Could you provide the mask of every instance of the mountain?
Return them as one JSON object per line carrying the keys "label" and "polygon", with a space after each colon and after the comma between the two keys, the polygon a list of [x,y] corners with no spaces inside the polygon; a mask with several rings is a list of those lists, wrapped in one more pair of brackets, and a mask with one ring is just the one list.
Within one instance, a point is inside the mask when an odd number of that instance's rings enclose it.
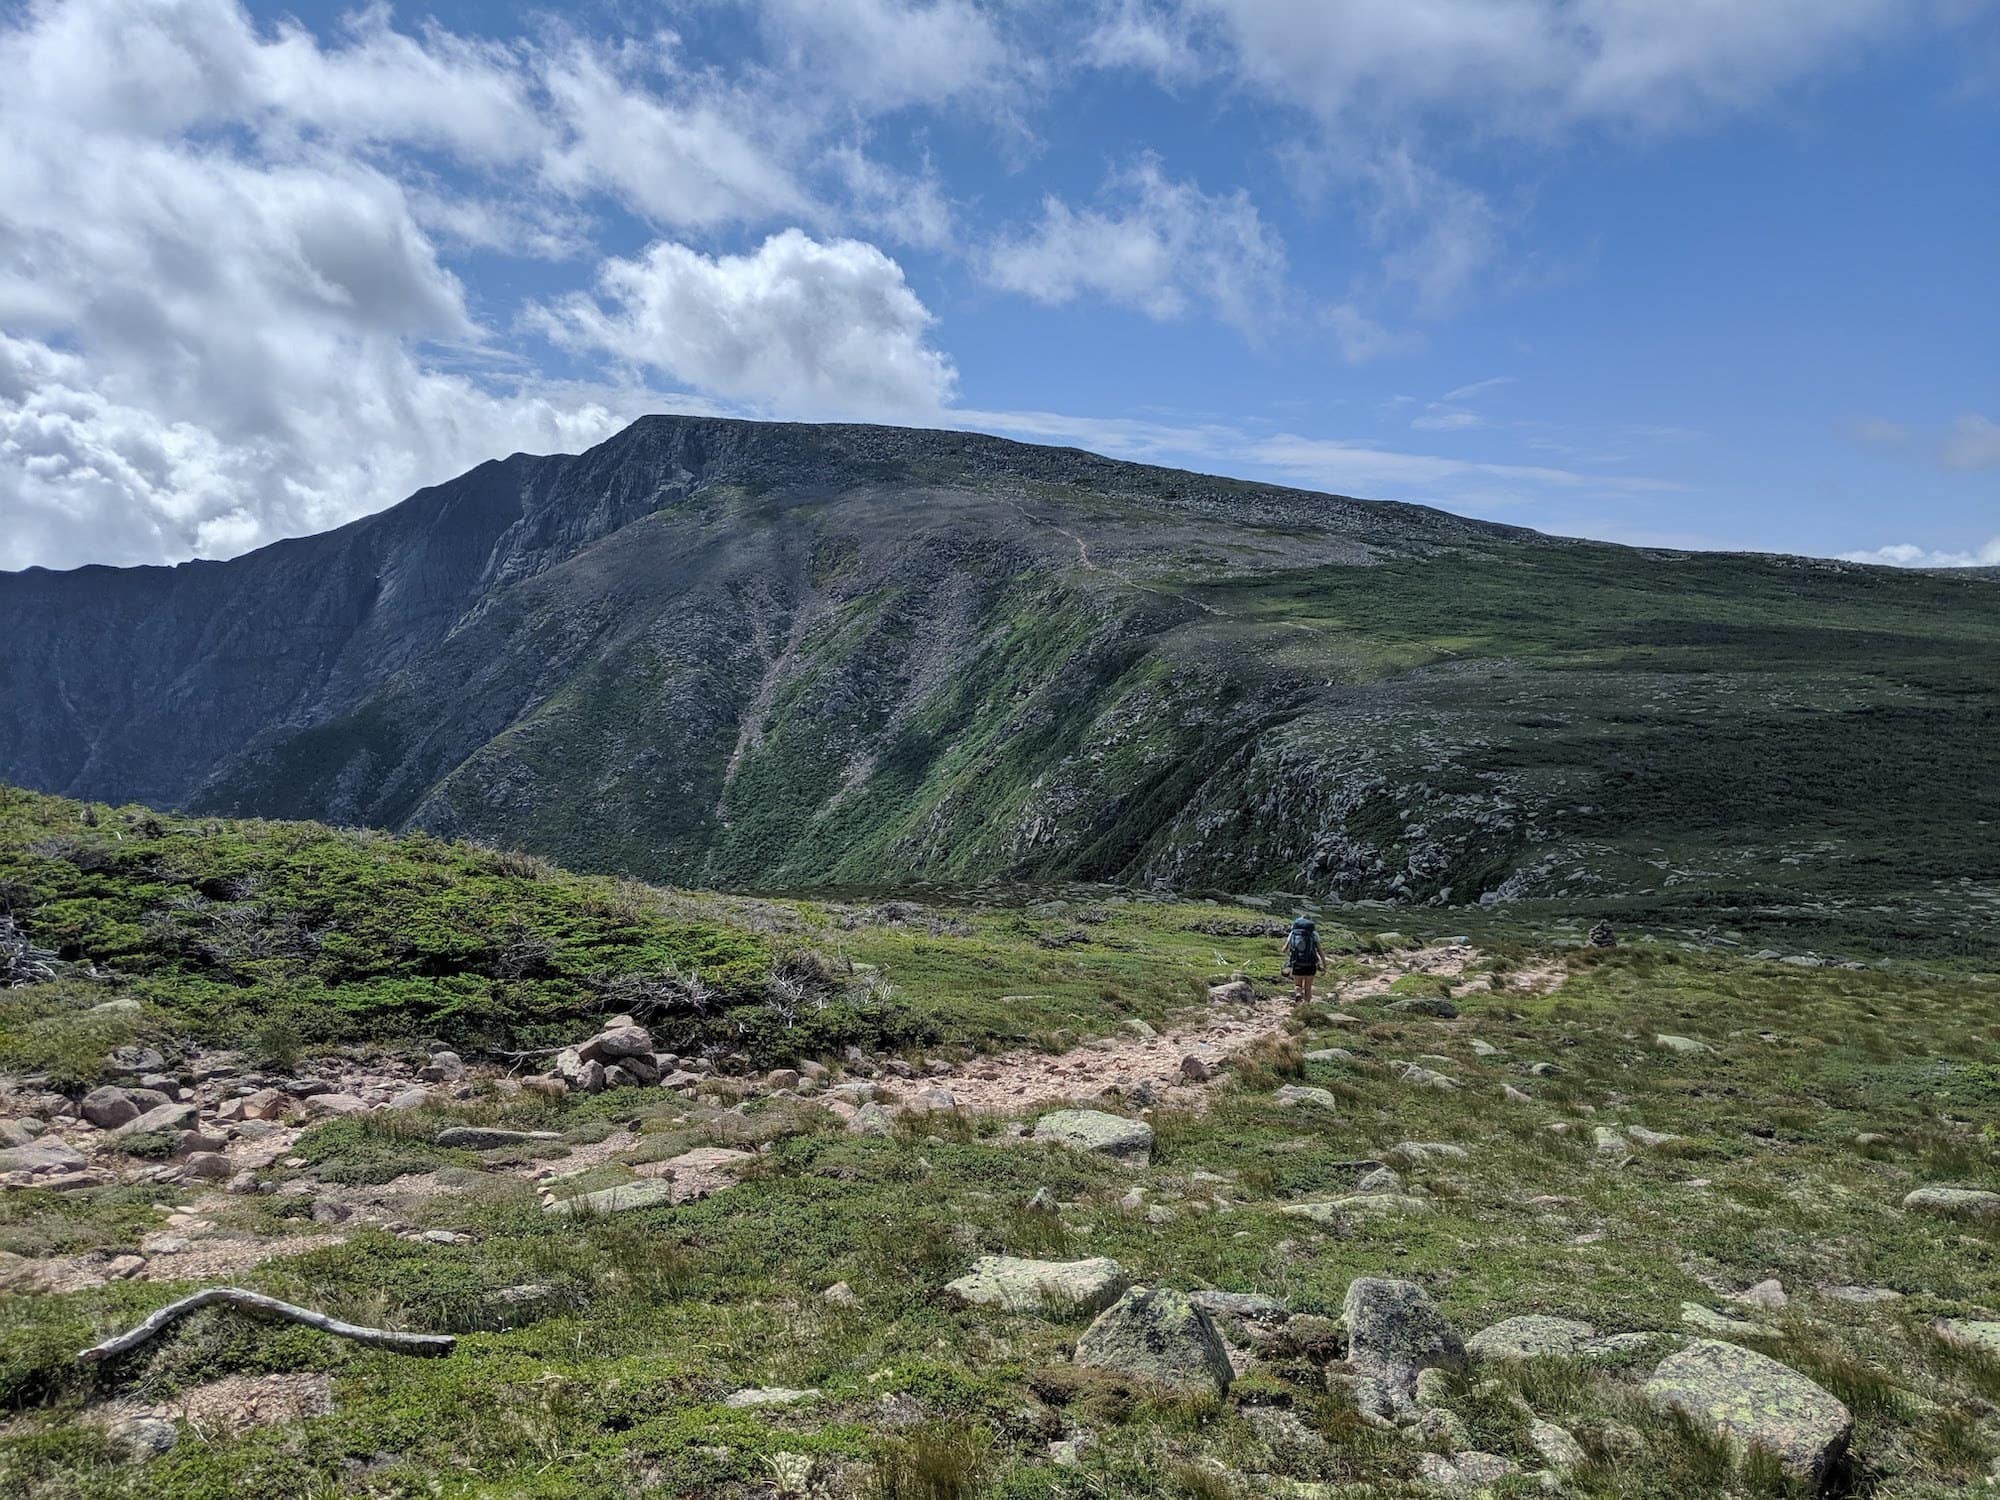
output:
{"label": "mountain", "polygon": [[1561,540],[1424,509],[1213,478],[964,433],[653,417],[579,456],[510,456],[337,530],[216,564],[0,574],[0,778],[68,796],[434,831],[544,851],[577,867],[732,888],[1081,879],[1458,904],[1544,897],[1727,926],[1897,925],[1902,938],[1961,943],[1999,875],[2000,593],[1989,580],[1773,557],[1647,551]]}

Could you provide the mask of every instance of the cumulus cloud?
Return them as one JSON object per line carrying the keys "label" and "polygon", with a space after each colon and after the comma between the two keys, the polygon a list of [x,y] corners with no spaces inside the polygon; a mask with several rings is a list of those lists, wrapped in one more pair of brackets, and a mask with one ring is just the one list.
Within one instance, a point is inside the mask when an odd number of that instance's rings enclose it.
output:
{"label": "cumulus cloud", "polygon": [[1094,294],[1160,321],[1181,318],[1198,306],[1247,333],[1262,328],[1285,293],[1286,257],[1280,238],[1265,225],[1246,192],[1208,195],[1191,182],[1169,179],[1158,160],[1148,157],[1109,178],[1096,205],[1077,209],[1055,195],[1045,198],[1039,223],[990,245],[983,262],[990,283],[1050,305],[1061,305]]}
{"label": "cumulus cloud", "polygon": [[1842,560],[1860,563],[1915,568],[2000,567],[2000,534],[1971,550],[1932,549],[1911,543],[1901,543],[1839,554]]}
{"label": "cumulus cloud", "polygon": [[866,115],[969,99],[997,105],[1040,69],[1038,63],[1004,39],[993,15],[966,0],[761,0],[753,8],[759,27],[777,45],[783,64],[808,88],[835,93]]}
{"label": "cumulus cloud", "polygon": [[[512,313],[481,306],[449,262],[466,249],[566,260],[587,251],[606,200],[675,233],[837,214],[801,177],[799,164],[824,160],[820,120],[686,66],[670,34],[609,43],[555,29],[506,43],[471,40],[434,25],[398,32],[385,6],[364,9],[323,38],[290,21],[261,27],[233,0],[40,0],[0,23],[0,500],[0,567],[215,557],[348,520],[499,453],[587,446],[649,408],[713,406],[712,396],[773,410],[931,410],[950,393],[951,366],[922,342],[930,318],[889,259],[856,241],[777,237],[752,257],[705,257],[672,245],[604,269],[595,323],[578,312],[569,330],[630,364],[702,386],[651,390],[631,378],[559,380],[537,373],[510,342]],[[934,182],[895,177],[854,148],[821,181],[921,239],[949,233]],[[644,318],[672,316],[671,337],[648,336]]]}
{"label": "cumulus cloud", "polygon": [[675,242],[656,243],[640,258],[606,262],[595,294],[568,297],[540,314],[541,326],[569,346],[602,351],[616,359],[758,407],[814,416],[932,417],[951,396],[956,378],[950,361],[925,342],[932,317],[908,285],[898,264],[871,245],[845,238],[822,243],[793,228],[771,237],[750,254],[707,256]]}

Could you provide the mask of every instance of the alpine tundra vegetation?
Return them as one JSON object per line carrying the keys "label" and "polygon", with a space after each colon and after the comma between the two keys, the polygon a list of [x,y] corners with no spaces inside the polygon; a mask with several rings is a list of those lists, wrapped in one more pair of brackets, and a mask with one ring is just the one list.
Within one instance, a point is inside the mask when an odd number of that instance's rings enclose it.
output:
{"label": "alpine tundra vegetation", "polygon": [[[1640,551],[952,433],[651,419],[579,458],[509,458],[341,530],[214,565],[0,575],[9,714],[1,730],[0,960],[0,1488],[26,1497],[1001,1497],[1963,1496],[2000,1477],[2000,987],[1996,967],[2000,591],[1991,579],[1779,558]],[[1318,919],[1316,995],[1302,1005],[1279,964],[1296,913]]]}

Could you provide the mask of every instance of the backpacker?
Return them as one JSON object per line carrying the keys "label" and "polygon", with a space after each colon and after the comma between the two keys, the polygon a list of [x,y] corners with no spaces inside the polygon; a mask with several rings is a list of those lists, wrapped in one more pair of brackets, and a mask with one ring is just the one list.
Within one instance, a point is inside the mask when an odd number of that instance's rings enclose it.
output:
{"label": "backpacker", "polygon": [[1309,922],[1295,923],[1288,936],[1286,950],[1286,967],[1288,971],[1315,970],[1319,967],[1320,950],[1314,926]]}

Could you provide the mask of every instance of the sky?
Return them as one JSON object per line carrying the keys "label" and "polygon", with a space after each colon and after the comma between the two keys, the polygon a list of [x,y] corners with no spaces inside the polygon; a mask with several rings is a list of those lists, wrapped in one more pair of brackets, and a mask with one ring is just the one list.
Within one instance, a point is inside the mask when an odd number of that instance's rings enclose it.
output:
{"label": "sky", "polygon": [[649,411],[955,426],[1644,545],[1786,551],[1912,566],[2000,563],[2000,0],[619,0],[548,8],[443,0],[429,6],[240,5],[233,0],[0,0],[0,568],[212,559],[347,522],[495,456],[582,449]]}

